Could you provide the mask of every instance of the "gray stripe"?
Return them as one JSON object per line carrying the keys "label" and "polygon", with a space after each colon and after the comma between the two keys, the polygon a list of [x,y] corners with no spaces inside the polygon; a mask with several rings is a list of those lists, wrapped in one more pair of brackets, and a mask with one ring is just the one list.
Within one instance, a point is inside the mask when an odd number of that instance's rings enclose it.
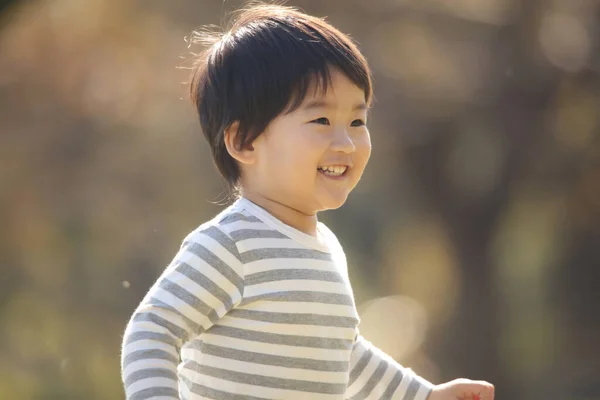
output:
{"label": "gray stripe", "polygon": [[174,307],[154,297],[151,297],[148,303],[156,307],[170,311],[185,322],[189,330],[198,334],[203,332],[204,328],[195,321],[187,317]]}
{"label": "gray stripe", "polygon": [[180,299],[202,314],[208,317],[213,324],[219,320],[219,317],[214,309],[209,306],[200,299],[179,285],[165,278],[160,282],[159,287]]}
{"label": "gray stripe", "polygon": [[223,232],[216,227],[212,226],[204,230],[200,231],[200,233],[204,234],[210,237],[219,243],[223,247],[226,249],[239,260],[241,261],[238,249],[234,241]]}
{"label": "gray stripe", "polygon": [[294,324],[320,326],[333,327],[354,328],[358,325],[358,318],[316,314],[294,313],[282,313],[240,309],[232,309],[229,314],[232,317],[266,322],[288,324]]}
{"label": "gray stripe", "polygon": [[340,361],[318,360],[266,354],[236,349],[213,345],[197,341],[193,341],[192,347],[198,349],[204,354],[212,355],[218,357],[259,364],[318,371],[339,372],[345,372],[348,368],[348,362]]}
{"label": "gray stripe", "polygon": [[138,381],[143,379],[154,378],[166,378],[174,380],[176,383],[177,379],[177,374],[172,370],[161,368],[148,368],[133,372],[126,378],[124,382],[127,387]]}
{"label": "gray stripe", "polygon": [[259,260],[272,259],[284,259],[288,258],[299,259],[312,259],[329,261],[333,260],[331,254],[311,249],[300,249],[278,248],[260,248],[240,253],[241,259],[243,263],[247,263]]}
{"label": "gray stripe", "polygon": [[325,271],[306,269],[273,269],[247,275],[245,281],[247,286],[269,282],[289,280],[308,280],[341,283],[345,283],[339,273],[329,271]]}
{"label": "gray stripe", "polygon": [[128,397],[127,396],[127,400],[144,400],[159,396],[174,397],[176,400],[178,397],[178,392],[175,388],[161,387],[155,387],[153,388],[149,388],[141,390],[135,393]]}
{"label": "gray stripe", "polygon": [[354,367],[350,373],[348,386],[354,383],[354,382],[362,372],[365,368],[373,355],[372,349],[368,348],[362,355],[360,359]]}
{"label": "gray stripe", "polygon": [[179,361],[179,358],[174,356],[168,352],[164,350],[158,349],[145,349],[143,350],[135,351],[128,354],[123,360],[122,366],[124,370],[130,363],[144,359],[157,359],[171,361],[175,365],[177,365]]}
{"label": "gray stripe", "polygon": [[401,370],[397,370],[392,380],[383,394],[380,400],[391,400],[393,395],[399,386],[403,378],[403,374]]}
{"label": "gray stripe", "polygon": [[170,331],[172,334],[182,341],[188,341],[188,335],[186,331],[180,327],[170,322],[151,312],[145,312],[143,313],[138,313],[134,315],[133,320],[137,322],[151,322]]}
{"label": "gray stripe", "polygon": [[419,387],[421,386],[419,381],[415,379],[412,379],[408,387],[405,395],[403,399],[404,400],[414,400],[418,391]]}
{"label": "gray stripe", "polygon": [[344,350],[351,350],[352,340],[328,338],[312,337],[292,335],[288,335],[271,333],[254,331],[226,326],[215,325],[206,332],[212,334],[252,341],[273,344],[317,348]]}
{"label": "gray stripe", "polygon": [[177,348],[177,343],[175,339],[171,336],[164,334],[155,332],[145,331],[138,331],[127,335],[125,345],[128,345],[139,340],[152,340],[162,342],[170,345]]}
{"label": "gray stripe", "polygon": [[190,243],[187,250],[200,258],[210,265],[237,287],[240,293],[242,293],[244,283],[242,277],[220,258],[205,247],[197,243]]}
{"label": "gray stripe", "polygon": [[259,397],[251,396],[246,394],[242,395],[226,392],[220,390],[209,388],[205,386],[196,384],[192,384],[192,392],[201,396],[207,398],[215,400],[268,400],[270,399]]}
{"label": "gray stripe", "polygon": [[283,291],[279,292],[273,292],[244,298],[240,304],[240,306],[246,305],[258,301],[279,301],[302,302],[314,302],[328,304],[333,304],[354,306],[354,301],[349,295],[345,294],[330,293],[310,291]]}
{"label": "gray stripe", "polygon": [[309,381],[271,377],[261,375],[238,372],[204,365],[196,364],[194,369],[199,373],[221,379],[244,384],[280,389],[326,394],[343,394],[346,389],[346,384],[338,384]]}
{"label": "gray stripe", "polygon": [[372,392],[374,388],[380,381],[387,369],[388,365],[387,361],[381,360],[377,368],[362,388],[357,394],[350,399],[353,400],[359,400],[368,398],[368,395]]}
{"label": "gray stripe", "polygon": [[199,271],[186,263],[181,263],[175,268],[178,272],[184,275],[205,289],[222,302],[226,308],[226,310],[233,308],[233,300],[227,292]]}
{"label": "gray stripe", "polygon": [[220,224],[224,225],[239,221],[254,222],[262,222],[260,219],[255,216],[251,215],[245,215],[241,213],[231,213],[221,220],[219,223]]}
{"label": "gray stripe", "polygon": [[235,242],[237,242],[248,239],[255,239],[259,238],[268,239],[289,239],[289,237],[278,231],[274,230],[245,229],[242,229],[230,232],[230,235]]}

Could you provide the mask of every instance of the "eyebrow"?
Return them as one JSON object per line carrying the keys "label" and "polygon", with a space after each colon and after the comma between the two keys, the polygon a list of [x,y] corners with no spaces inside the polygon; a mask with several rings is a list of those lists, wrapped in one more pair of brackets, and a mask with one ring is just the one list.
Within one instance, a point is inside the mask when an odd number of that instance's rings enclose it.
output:
{"label": "eyebrow", "polygon": [[[335,108],[335,104],[321,100],[313,100],[301,107],[303,110],[324,109],[331,109]],[[355,105],[352,109],[352,111],[358,111],[367,110],[370,108],[363,102]]]}

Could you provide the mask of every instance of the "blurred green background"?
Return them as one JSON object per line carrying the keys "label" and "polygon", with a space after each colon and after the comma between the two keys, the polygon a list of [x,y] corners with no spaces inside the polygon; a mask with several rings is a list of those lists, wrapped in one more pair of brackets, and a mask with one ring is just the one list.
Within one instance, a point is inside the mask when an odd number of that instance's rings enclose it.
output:
{"label": "blurred green background", "polygon": [[[364,335],[405,365],[437,384],[458,377],[488,380],[497,386],[497,399],[552,400],[599,400],[600,392],[600,2],[592,0],[304,0],[289,3],[328,20],[358,41],[374,70],[376,102],[369,122],[374,154],[360,185],[343,208],[320,216],[335,231],[346,250]],[[123,399],[119,367],[120,338],[131,313],[177,250],[185,234],[223,209],[224,186],[217,174],[187,96],[189,53],[201,51],[183,40],[199,25],[219,23],[240,1],[56,0],[3,2],[0,25],[0,399]]]}

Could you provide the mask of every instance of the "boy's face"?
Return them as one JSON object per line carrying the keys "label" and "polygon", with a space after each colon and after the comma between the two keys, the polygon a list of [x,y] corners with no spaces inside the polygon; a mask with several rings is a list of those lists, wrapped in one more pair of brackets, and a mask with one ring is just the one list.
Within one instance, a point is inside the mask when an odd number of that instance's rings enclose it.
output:
{"label": "boy's face", "polygon": [[251,176],[250,182],[255,186],[251,190],[259,191],[261,195],[310,215],[318,211],[337,208],[344,204],[348,195],[358,182],[365,168],[371,153],[370,135],[366,126],[367,114],[364,92],[347,78],[344,74],[336,69],[331,69],[331,82],[325,95],[318,91],[316,95],[310,90],[302,105],[294,112],[278,116],[252,144],[256,153],[256,162],[248,172]]}

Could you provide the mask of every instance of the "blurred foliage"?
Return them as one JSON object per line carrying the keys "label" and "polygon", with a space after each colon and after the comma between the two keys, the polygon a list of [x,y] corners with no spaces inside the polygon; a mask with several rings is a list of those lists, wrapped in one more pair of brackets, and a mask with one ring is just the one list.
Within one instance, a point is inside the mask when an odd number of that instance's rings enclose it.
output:
{"label": "blurred foliage", "polygon": [[[593,0],[432,0],[315,1],[288,2],[327,19],[357,40],[376,73],[376,103],[369,123],[374,147],[372,159],[362,182],[342,209],[322,214],[345,246],[365,336],[436,384],[459,376],[495,382],[499,399],[600,399],[600,40],[600,2]],[[120,338],[131,312],[175,253],[185,234],[220,210],[224,187],[213,166],[192,108],[186,100],[186,59],[190,52],[183,38],[200,25],[218,23],[241,3],[216,1],[59,0],[22,2],[4,9],[0,40],[0,399],[122,399],[119,371]]]}

